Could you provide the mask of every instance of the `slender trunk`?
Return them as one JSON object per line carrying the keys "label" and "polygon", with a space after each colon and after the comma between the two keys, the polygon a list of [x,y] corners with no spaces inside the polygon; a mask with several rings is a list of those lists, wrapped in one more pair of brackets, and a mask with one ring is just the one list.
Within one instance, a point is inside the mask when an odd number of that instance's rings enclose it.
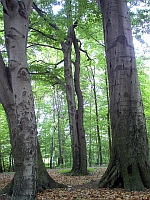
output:
{"label": "slender trunk", "polygon": [[0,173],[4,172],[3,171],[2,162],[2,156],[1,143],[1,139],[0,141]]}
{"label": "slender trunk", "polygon": [[55,97],[56,99],[55,94],[55,90],[54,88],[53,101],[53,122],[52,127],[53,125],[52,129],[53,127],[52,134],[51,144],[50,159],[50,168],[51,170],[54,166],[54,159],[55,145],[55,137],[54,139],[56,129],[55,122],[55,114],[56,116],[55,109],[55,102],[56,100]]}
{"label": "slender trunk", "polygon": [[106,90],[107,105],[108,106],[107,119],[107,127],[108,133],[109,147],[109,156],[110,158],[111,148],[111,142],[112,144],[111,139],[111,133],[110,118],[110,108],[109,95],[109,91],[108,86],[109,88],[107,78],[107,73],[105,70],[105,76]]}
{"label": "slender trunk", "polygon": [[80,158],[79,162],[80,166],[79,170],[81,174],[87,174],[87,158],[86,145],[86,141],[83,120],[83,114],[84,110],[83,105],[83,97],[82,92],[80,86],[80,52],[78,44],[78,41],[76,37],[74,29],[73,28],[72,37],[76,56],[74,64],[75,68],[74,77],[75,90],[77,95],[78,104],[78,108],[76,112],[76,122],[78,135],[79,145],[79,151],[80,155],[79,160]]}
{"label": "slender trunk", "polygon": [[61,137],[61,120],[60,122],[61,115],[61,99],[59,98],[59,94],[57,90],[57,116],[58,120],[57,118],[58,124],[58,145],[59,153],[58,162],[58,166],[62,164],[63,164],[62,147],[61,143],[62,145]]}
{"label": "slender trunk", "polygon": [[72,172],[74,172],[78,171],[80,165],[79,154],[79,147],[77,130],[76,123],[76,109],[75,98],[73,81],[72,70],[71,55],[72,43],[72,39],[71,35],[73,27],[74,26],[71,26],[68,31],[68,35],[66,41],[67,42],[61,42],[62,47],[64,56],[64,73],[66,85],[66,95],[68,107],[68,111],[70,128],[71,142],[72,152],[73,164],[72,168]]}
{"label": "slender trunk", "polygon": [[[92,108],[91,110],[92,106],[91,97],[90,99],[90,117],[89,121],[90,125],[90,129],[89,133],[90,131],[89,135],[90,139],[89,137],[89,167],[93,166],[92,165],[92,133],[91,129],[92,127],[91,123],[92,119]],[[89,96],[92,96],[92,84],[91,87],[91,95]]]}
{"label": "slender trunk", "polygon": [[98,157],[97,164],[98,162],[101,166],[102,164],[102,155],[101,140],[99,126],[99,116],[98,111],[97,96],[96,90],[95,77],[95,68],[94,66],[94,71],[92,71],[93,85],[94,100],[95,104],[96,119],[97,138],[98,140]]}
{"label": "slender trunk", "polygon": [[112,146],[110,162],[106,172],[100,181],[100,187],[123,187],[129,191],[138,191],[143,190],[146,188],[150,188],[150,166],[148,160],[148,142],[146,130],[146,126],[144,113],[138,78],[136,66],[132,35],[129,14],[126,1],[122,0],[117,1],[115,0],[100,0],[103,21],[105,44],[106,57],[108,73],[110,97],[110,114],[112,133]]}

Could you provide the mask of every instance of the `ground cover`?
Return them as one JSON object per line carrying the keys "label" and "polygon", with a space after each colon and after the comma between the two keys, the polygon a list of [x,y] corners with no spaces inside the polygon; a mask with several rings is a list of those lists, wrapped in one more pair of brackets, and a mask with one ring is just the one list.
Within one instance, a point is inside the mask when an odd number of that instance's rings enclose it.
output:
{"label": "ground cover", "polygon": [[[112,200],[150,200],[150,190],[146,190],[145,192],[131,192],[123,191],[125,190],[119,188],[115,189],[110,189],[98,188],[97,183],[100,178],[104,172],[106,168],[95,168],[95,171],[91,170],[90,174],[87,176],[68,176],[64,174],[62,174],[62,169],[61,172],[57,169],[48,170],[49,173],[52,178],[60,183],[66,184],[69,188],[61,189],[57,189],[47,190],[43,193],[39,193],[38,196],[38,200],[107,200],[105,199]],[[7,183],[9,183],[13,176],[13,173],[1,173],[0,176],[0,189],[4,187]],[[4,196],[3,199],[5,200]]]}

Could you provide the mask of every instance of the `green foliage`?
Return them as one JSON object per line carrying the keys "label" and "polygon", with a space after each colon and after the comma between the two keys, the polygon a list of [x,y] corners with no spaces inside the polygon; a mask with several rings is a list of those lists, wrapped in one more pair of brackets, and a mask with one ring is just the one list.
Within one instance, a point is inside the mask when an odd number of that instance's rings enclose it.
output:
{"label": "green foliage", "polygon": [[1,157],[2,165],[4,171],[8,171],[10,166],[10,155],[11,149],[10,145],[9,132],[8,125],[4,109],[3,108],[1,104],[0,106],[0,123],[1,121],[0,126],[0,153]]}
{"label": "green foliage", "polygon": [[[108,164],[109,158],[108,129],[107,115],[108,109],[107,105],[105,76],[106,65],[104,49],[104,40],[101,14],[97,6],[96,1],[86,1],[84,0],[72,1],[71,8],[71,19],[67,19],[69,5],[62,1],[53,0],[49,2],[46,0],[39,1],[34,1],[40,10],[40,15],[33,9],[31,14],[27,50],[29,69],[31,76],[33,90],[35,102],[35,110],[37,119],[38,137],[40,142],[43,159],[47,167],[49,167],[50,157],[53,156],[53,162],[55,167],[71,167],[72,162],[71,153],[71,142],[69,130],[69,123],[66,99],[64,88],[65,84],[63,64],[63,53],[61,47],[61,42],[65,41],[68,29],[77,19],[78,25],[75,29],[76,35],[78,39],[81,50],[81,59],[80,80],[84,101],[84,124],[86,135],[88,157],[88,161],[93,165],[97,164],[98,147],[98,143],[96,127],[96,123],[95,104],[93,90],[93,74],[94,70],[98,108],[100,133],[101,139],[103,162]],[[143,42],[143,34],[149,33],[149,22],[150,18],[149,5],[149,0],[146,4],[139,1],[130,1],[129,8],[130,6],[131,19],[134,37]],[[150,68],[149,63],[150,58],[146,54],[137,58],[137,64],[142,95],[147,123],[147,130],[150,139],[150,76],[147,74]],[[10,152],[9,135],[6,119],[3,109],[1,108],[0,117],[1,121],[0,130],[0,135],[2,147],[2,156],[7,166],[9,163],[9,156]],[[60,131],[62,154],[64,163],[58,166],[59,149],[58,132],[58,110],[60,110]],[[5,51],[4,42],[4,32],[2,16],[2,7],[0,7],[1,11],[0,18],[0,39],[1,49]],[[60,6],[60,10],[55,14],[53,10],[55,6]],[[72,61],[75,61],[75,53],[72,49]],[[52,152],[52,142],[54,142],[54,148]],[[4,51],[2,56],[6,56]],[[91,156],[91,162],[89,160]],[[60,107],[58,108],[58,103]]]}

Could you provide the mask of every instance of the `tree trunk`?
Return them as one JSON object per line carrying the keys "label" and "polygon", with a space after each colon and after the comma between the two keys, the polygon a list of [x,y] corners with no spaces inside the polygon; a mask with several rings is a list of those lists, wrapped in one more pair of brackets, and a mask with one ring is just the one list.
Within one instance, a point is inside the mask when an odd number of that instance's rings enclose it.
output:
{"label": "tree trunk", "polygon": [[93,72],[91,69],[93,82],[93,87],[94,99],[95,105],[96,119],[96,126],[97,132],[98,146],[98,156],[97,163],[100,165],[102,165],[103,160],[102,159],[102,153],[101,142],[101,138],[99,128],[99,116],[98,111],[97,96],[96,90],[95,77],[95,66]]}
{"label": "tree trunk", "polygon": [[[92,149],[92,122],[91,124],[92,120],[92,108],[91,110],[92,106],[92,103],[91,98],[90,99],[90,112],[89,123],[90,127],[89,125],[90,128],[89,133],[89,161],[88,161],[89,163],[89,167],[92,167],[92,157],[93,159],[92,154],[93,154]],[[92,84],[91,87],[91,93],[90,97],[92,96]]]}
{"label": "tree trunk", "polygon": [[75,174],[77,171],[77,174],[80,167],[80,162],[79,158],[80,156],[78,138],[76,123],[76,109],[75,98],[73,81],[72,70],[71,54],[72,44],[72,39],[71,35],[73,27],[74,26],[71,26],[68,31],[66,42],[61,42],[63,52],[64,56],[64,73],[66,85],[66,95],[68,107],[68,111],[70,128],[71,142],[72,152],[73,164],[72,169],[71,171]]}
{"label": "tree trunk", "polygon": [[61,117],[61,98],[60,98],[58,90],[57,91],[57,104],[56,102],[57,108],[57,116],[58,120],[57,118],[58,124],[58,145],[59,153],[58,162],[58,166],[62,164],[63,164],[62,148],[61,133],[61,119],[60,121]]}
{"label": "tree trunk", "polygon": [[3,171],[2,164],[2,157],[1,144],[1,139],[0,141],[0,173],[4,172]]}
{"label": "tree trunk", "polygon": [[84,110],[83,105],[83,97],[82,92],[80,86],[80,53],[78,41],[75,34],[74,27],[72,30],[72,38],[74,46],[76,58],[75,57],[74,67],[75,65],[74,77],[74,81],[75,89],[77,97],[78,104],[78,108],[76,112],[76,122],[78,135],[79,145],[79,155],[80,153],[79,162],[80,165],[79,172],[80,173],[85,175],[88,174],[87,169],[87,159],[86,142],[85,133],[83,121],[83,114]]}
{"label": "tree trunk", "polygon": [[[0,75],[1,73],[0,80],[0,89],[1,93],[0,97],[0,101],[2,104],[6,113],[8,124],[8,125],[10,132],[10,142],[12,143],[13,137],[12,139],[14,127],[16,130],[18,125],[16,120],[14,108],[15,107],[14,103],[11,89],[9,85],[8,77],[7,72],[7,67],[5,67],[3,62],[0,62]],[[49,175],[46,170],[45,166],[43,162],[39,144],[37,141],[37,155],[38,161],[37,166],[38,164],[38,170],[37,179],[38,185],[37,192],[40,192],[46,190],[44,189],[59,187],[65,187],[64,185],[56,183]],[[10,196],[12,196],[13,192],[14,184],[14,178],[0,193],[1,194],[6,194],[6,193]],[[12,145],[12,153],[13,151],[14,146]],[[1,58],[0,61],[2,61]]]}
{"label": "tree trunk", "polygon": [[109,91],[108,86],[109,88],[108,83],[107,73],[105,69],[105,76],[106,90],[107,105],[108,106],[107,119],[107,126],[108,134],[109,148],[109,157],[110,159],[111,147],[111,142],[112,144],[111,139],[111,133],[110,118],[110,108],[109,95]]}
{"label": "tree trunk", "polygon": [[55,109],[56,97],[55,93],[55,89],[54,88],[53,99],[53,125],[52,136],[51,143],[50,158],[50,168],[51,170],[54,166],[54,157],[55,155],[54,156],[55,150],[55,135],[56,127],[55,122],[56,124],[55,119],[56,114]]}
{"label": "tree trunk", "polygon": [[[44,162],[43,162],[41,153],[40,149],[39,142],[37,142],[37,154],[38,164],[37,162],[38,170],[37,179],[38,185],[37,192],[42,192],[46,189],[50,189],[59,187],[59,188],[63,187],[67,187],[54,181],[49,175],[45,167]],[[13,102],[13,99],[11,98],[9,98],[8,101],[5,101],[9,104],[5,107],[4,108],[6,112],[8,123],[10,131],[10,137],[13,138],[11,137],[12,133],[12,126],[17,127],[16,120],[14,113],[13,107],[14,107],[12,102],[11,105],[9,101],[12,100]],[[14,182],[14,178],[0,193],[3,194],[7,193],[8,195],[12,196],[13,192]]]}
{"label": "tree trunk", "polygon": [[28,69],[26,51],[27,40],[30,10],[31,10],[32,1],[26,1],[25,3],[21,1],[15,1],[11,0],[8,2],[3,0],[4,11],[4,17],[5,39],[9,62],[8,65],[11,78],[11,84],[13,92],[13,96],[15,105],[14,109],[18,127],[13,127],[12,132],[12,142],[13,154],[15,166],[15,171],[13,189],[13,194],[12,199],[19,200],[31,199],[32,200],[37,198],[37,168],[36,164],[37,160],[37,155],[36,148],[37,138],[36,123],[34,109],[34,104],[29,74]]}
{"label": "tree trunk", "polygon": [[108,72],[110,99],[110,114],[112,133],[112,146],[110,163],[106,172],[99,183],[100,187],[123,187],[129,191],[140,191],[150,187],[150,167],[148,161],[148,143],[146,131],[145,120],[142,101],[136,67],[134,50],[132,38],[131,28],[128,9],[127,8],[127,2],[123,0],[118,1],[114,0],[100,0],[101,8],[103,19],[105,45],[106,57]]}

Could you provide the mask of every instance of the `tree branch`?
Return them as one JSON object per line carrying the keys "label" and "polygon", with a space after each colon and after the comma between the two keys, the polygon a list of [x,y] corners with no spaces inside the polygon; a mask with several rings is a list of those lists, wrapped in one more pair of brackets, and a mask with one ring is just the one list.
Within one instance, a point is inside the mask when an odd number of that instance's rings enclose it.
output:
{"label": "tree branch", "polygon": [[0,103],[5,104],[6,98],[3,97],[6,97],[8,95],[12,95],[11,79],[9,72],[9,68],[5,66],[5,64],[2,57],[1,50],[0,52],[0,89],[1,93],[0,98]]}
{"label": "tree branch", "polygon": [[48,35],[39,30],[38,30],[34,28],[30,27],[29,26],[30,30],[32,30],[39,33],[43,36],[53,40],[56,41],[57,41],[52,35]]}
{"label": "tree branch", "polygon": [[35,46],[40,46],[52,48],[57,50],[61,50],[62,52],[62,49],[61,48],[53,47],[55,46],[41,44],[29,42],[31,43],[28,44],[32,44],[26,47],[29,48]]}
{"label": "tree branch", "polygon": [[87,61],[92,60],[88,54],[87,51],[80,48],[79,47],[80,51],[81,51],[85,53],[88,59]]}
{"label": "tree branch", "polygon": [[42,62],[48,65],[52,65],[55,66],[56,69],[57,65],[62,64],[60,63],[64,62],[64,59],[56,63],[55,64],[51,63],[50,64],[45,62],[42,60],[36,60],[29,64],[32,65],[32,63],[37,62]]}
{"label": "tree branch", "polygon": [[22,0],[23,4],[24,3],[27,10],[28,11],[30,12],[33,2],[33,0]]}
{"label": "tree branch", "polygon": [[66,86],[64,82],[59,78],[52,73],[51,75],[51,72],[47,71],[44,72],[36,72],[38,73],[34,72],[30,72],[31,75],[43,75],[47,74],[51,76],[50,77],[55,79],[56,81],[57,82],[53,85],[57,84],[60,84],[63,88],[65,91],[66,87]]}
{"label": "tree branch", "polygon": [[[47,14],[47,13],[43,11],[39,8],[38,7],[33,1],[33,5],[32,6],[35,11],[39,14],[39,16],[43,17],[46,22],[48,20],[43,16]],[[48,22],[50,23],[48,24],[56,30],[60,30],[59,29],[56,24]]]}

